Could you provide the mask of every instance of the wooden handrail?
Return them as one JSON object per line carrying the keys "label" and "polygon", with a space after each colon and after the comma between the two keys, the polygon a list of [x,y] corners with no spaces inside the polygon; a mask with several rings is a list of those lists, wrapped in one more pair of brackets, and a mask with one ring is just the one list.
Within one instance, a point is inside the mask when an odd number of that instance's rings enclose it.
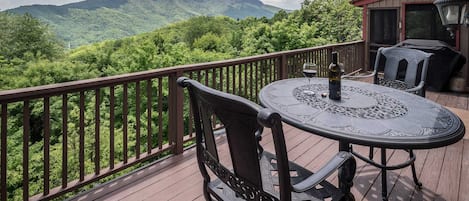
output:
{"label": "wooden handrail", "polygon": [[274,58],[282,58],[282,56],[289,56],[321,49],[343,47],[363,44],[363,40],[333,45],[329,45],[285,51],[247,57],[226,60],[195,64],[190,64],[171,67],[152,70],[105,77],[74,81],[40,86],[17,89],[0,91],[0,103],[8,103],[28,99],[34,99],[40,97],[57,95],[58,94],[79,92],[80,91],[112,86],[118,83],[128,83],[140,80],[145,80],[179,72],[194,71],[199,71],[216,68],[222,66],[230,66],[248,63]]}

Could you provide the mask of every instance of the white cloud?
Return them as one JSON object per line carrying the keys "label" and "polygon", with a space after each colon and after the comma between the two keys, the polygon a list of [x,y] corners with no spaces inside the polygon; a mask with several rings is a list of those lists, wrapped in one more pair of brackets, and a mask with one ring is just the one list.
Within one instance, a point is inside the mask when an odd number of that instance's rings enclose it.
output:
{"label": "white cloud", "polygon": [[[62,5],[75,2],[84,1],[82,0],[1,0],[0,5],[0,10],[4,10],[14,8],[25,5],[41,4],[44,5]],[[294,10],[295,9],[299,9],[303,0],[260,0],[265,4],[272,5],[278,7],[286,9]]]}
{"label": "white cloud", "polygon": [[42,5],[62,5],[75,2],[84,1],[82,0],[1,0],[0,5],[0,10],[4,10],[14,8],[25,5],[41,4]]}
{"label": "white cloud", "polygon": [[301,7],[301,3],[305,0],[260,0],[265,4],[272,5],[278,7],[286,9],[294,10],[296,9],[300,9]]}

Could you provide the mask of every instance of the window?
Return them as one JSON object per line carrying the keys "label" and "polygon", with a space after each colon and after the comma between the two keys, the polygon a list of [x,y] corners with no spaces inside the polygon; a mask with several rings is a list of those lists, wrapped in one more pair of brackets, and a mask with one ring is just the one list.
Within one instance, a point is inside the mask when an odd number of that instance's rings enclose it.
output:
{"label": "window", "polygon": [[370,43],[383,44],[394,45],[397,41],[397,10],[371,10],[370,15]]}
{"label": "window", "polygon": [[450,34],[442,24],[437,8],[432,4],[415,4],[411,5],[406,5],[405,32],[405,39],[430,39],[443,41],[455,47],[455,39],[450,37]]}

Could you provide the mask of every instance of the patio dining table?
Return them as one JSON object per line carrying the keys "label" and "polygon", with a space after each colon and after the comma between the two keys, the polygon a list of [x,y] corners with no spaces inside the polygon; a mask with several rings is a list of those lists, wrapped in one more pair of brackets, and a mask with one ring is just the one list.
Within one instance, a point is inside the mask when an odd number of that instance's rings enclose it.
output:
{"label": "patio dining table", "polygon": [[[339,151],[351,151],[351,144],[356,144],[373,147],[410,150],[415,149],[427,149],[436,148],[452,144],[463,138],[465,131],[465,126],[459,117],[444,107],[432,101],[416,95],[399,90],[363,82],[348,80],[342,80],[342,99],[338,101],[332,100],[327,97],[328,89],[328,78],[294,78],[276,81],[262,88],[259,95],[259,100],[262,105],[276,111],[281,115],[284,122],[310,133],[339,141]],[[382,199],[387,200],[386,177],[386,168],[382,168]],[[339,176],[340,188],[352,186]],[[380,161],[386,166],[386,159]]]}

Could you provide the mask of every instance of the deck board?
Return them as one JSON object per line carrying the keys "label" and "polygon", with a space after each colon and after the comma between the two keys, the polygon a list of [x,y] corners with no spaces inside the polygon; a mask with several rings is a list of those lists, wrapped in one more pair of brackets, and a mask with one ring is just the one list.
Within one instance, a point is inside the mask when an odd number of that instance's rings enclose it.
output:
{"label": "deck board", "polygon": [[[434,149],[429,150],[429,152],[422,169],[419,175],[420,180],[423,184],[422,189],[418,189],[414,188],[413,194],[411,200],[433,200],[439,197],[436,192],[437,187],[439,180],[446,147]],[[416,156],[419,157],[419,155]]]}
{"label": "deck board", "polygon": [[460,177],[461,165],[462,155],[461,155],[463,148],[463,141],[459,141],[452,146],[448,146],[446,149],[445,156],[443,163],[442,169],[440,175],[440,179],[438,183],[437,193],[439,194],[447,200],[458,200],[459,183],[453,181],[458,181]]}
{"label": "deck board", "polygon": [[[146,168],[135,172],[135,173],[107,183],[79,195],[71,200],[172,200],[176,201],[197,200],[205,200],[202,194],[202,177],[197,167],[195,151],[193,148],[184,152],[184,154],[172,157],[160,163],[151,164]],[[410,167],[388,172],[388,184],[389,200],[455,200],[464,201],[469,200],[469,153],[469,139],[465,138],[459,142],[450,146],[427,150],[415,150],[417,158],[415,162],[418,176],[423,185],[421,191],[414,186]],[[284,124],[284,129],[289,159],[307,167],[313,171],[315,171],[328,161],[338,151],[338,142],[311,134]],[[354,179],[354,185],[351,191],[357,200],[380,200],[381,194],[381,178],[379,169],[357,159],[357,172]],[[459,115],[464,122],[469,123],[469,101],[467,94],[459,94],[428,92],[427,98],[446,106]],[[388,163],[395,164],[408,159],[408,153],[403,151],[388,150]],[[224,161],[230,160],[225,139],[219,139],[220,157]],[[265,131],[261,144],[269,151],[273,151],[273,142],[269,132]],[[354,145],[353,150],[367,156],[370,148],[364,146]],[[327,179],[334,184],[338,184],[337,173]],[[380,154],[379,149],[374,149],[375,160],[380,161]]]}
{"label": "deck board", "polygon": [[462,161],[460,179],[459,197],[458,200],[461,201],[465,201],[469,200],[469,151],[469,140],[464,140],[463,146]]}

